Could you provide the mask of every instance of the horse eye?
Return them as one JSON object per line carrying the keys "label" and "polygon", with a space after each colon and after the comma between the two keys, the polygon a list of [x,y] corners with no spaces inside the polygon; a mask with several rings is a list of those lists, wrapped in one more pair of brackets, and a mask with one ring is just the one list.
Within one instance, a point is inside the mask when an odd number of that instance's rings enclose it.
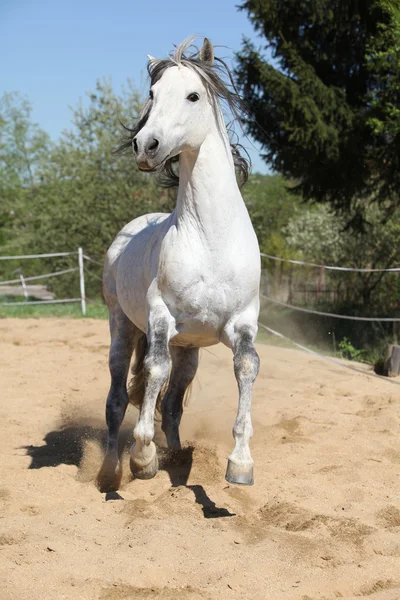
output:
{"label": "horse eye", "polygon": [[187,99],[192,102],[195,102],[199,100],[199,94],[197,93],[192,93],[188,95]]}
{"label": "horse eye", "polygon": [[152,101],[153,99],[153,92],[151,89],[149,92],[149,97]]}

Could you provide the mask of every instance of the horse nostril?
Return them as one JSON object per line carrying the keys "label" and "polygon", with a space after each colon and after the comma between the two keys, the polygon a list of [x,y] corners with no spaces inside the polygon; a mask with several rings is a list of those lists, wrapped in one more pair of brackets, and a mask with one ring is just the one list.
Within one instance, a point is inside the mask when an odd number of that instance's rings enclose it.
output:
{"label": "horse nostril", "polygon": [[150,150],[151,151],[156,149],[158,147],[159,143],[159,141],[157,139],[153,138],[153,141],[150,145],[149,143],[148,150]]}
{"label": "horse nostril", "polygon": [[137,153],[138,153],[138,149],[137,140],[135,137],[133,140],[133,144],[134,152]]}

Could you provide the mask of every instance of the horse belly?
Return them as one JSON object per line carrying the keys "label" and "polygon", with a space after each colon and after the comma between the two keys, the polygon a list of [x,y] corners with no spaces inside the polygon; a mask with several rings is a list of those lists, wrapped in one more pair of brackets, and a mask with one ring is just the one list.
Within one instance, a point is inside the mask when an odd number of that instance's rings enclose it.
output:
{"label": "horse belly", "polygon": [[115,277],[118,301],[122,309],[131,321],[145,333],[147,329],[147,295],[150,284],[153,278],[152,269],[153,255],[158,253],[158,248],[164,234],[163,227],[169,215],[156,214],[146,216],[146,221],[143,217],[134,221],[121,232],[121,236],[128,237],[129,240],[118,257]]}

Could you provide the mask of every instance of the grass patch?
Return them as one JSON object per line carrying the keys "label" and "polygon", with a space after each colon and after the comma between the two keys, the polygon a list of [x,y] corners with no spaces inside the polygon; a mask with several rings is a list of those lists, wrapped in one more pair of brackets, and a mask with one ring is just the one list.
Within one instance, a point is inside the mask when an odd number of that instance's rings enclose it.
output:
{"label": "grass patch", "polygon": [[12,302],[9,306],[0,306],[0,318],[69,318],[80,319],[84,318],[103,319],[108,319],[108,309],[100,300],[95,302],[91,302],[87,304],[87,312],[85,317],[83,316],[80,303],[62,304],[46,304],[40,305],[32,304],[31,306],[27,305],[12,306]]}

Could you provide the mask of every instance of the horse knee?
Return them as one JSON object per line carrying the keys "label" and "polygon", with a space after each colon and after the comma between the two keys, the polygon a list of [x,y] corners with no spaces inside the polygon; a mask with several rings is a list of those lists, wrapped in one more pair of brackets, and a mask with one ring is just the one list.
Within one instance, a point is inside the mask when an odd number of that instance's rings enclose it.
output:
{"label": "horse knee", "polygon": [[163,385],[169,376],[170,364],[168,350],[166,347],[163,351],[153,352],[150,351],[144,360],[144,364],[145,394],[141,408],[140,415],[134,430],[134,439],[142,445],[148,446],[151,442],[154,436],[154,414],[157,398]]}
{"label": "horse knee", "polygon": [[157,355],[155,356],[151,354],[147,356],[144,361],[144,372],[146,381],[155,385],[163,385],[168,377],[170,369],[170,362],[169,357],[167,351],[161,355]]}

